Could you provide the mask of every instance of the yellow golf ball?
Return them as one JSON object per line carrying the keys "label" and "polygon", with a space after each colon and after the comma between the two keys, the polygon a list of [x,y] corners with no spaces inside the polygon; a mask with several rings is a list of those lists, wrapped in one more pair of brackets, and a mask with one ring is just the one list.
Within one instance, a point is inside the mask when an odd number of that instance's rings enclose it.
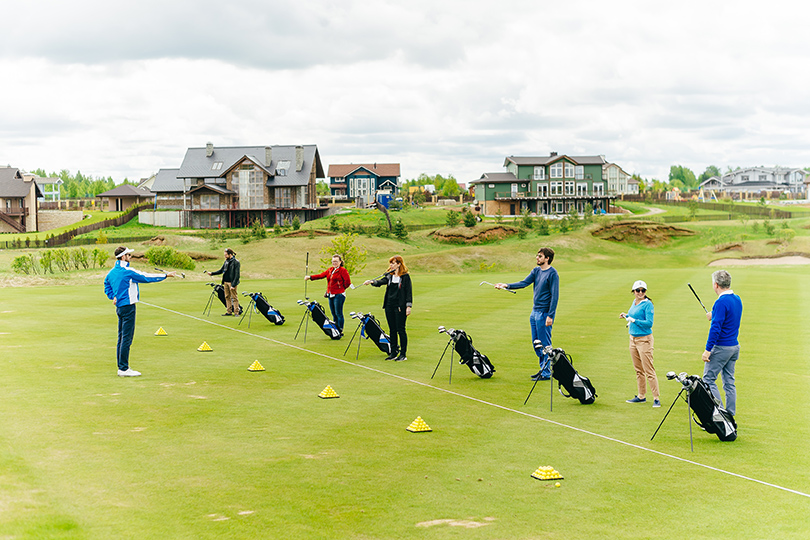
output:
{"label": "yellow golf ball", "polygon": [[561,484],[558,482],[556,484],[555,482],[555,487],[560,487]]}

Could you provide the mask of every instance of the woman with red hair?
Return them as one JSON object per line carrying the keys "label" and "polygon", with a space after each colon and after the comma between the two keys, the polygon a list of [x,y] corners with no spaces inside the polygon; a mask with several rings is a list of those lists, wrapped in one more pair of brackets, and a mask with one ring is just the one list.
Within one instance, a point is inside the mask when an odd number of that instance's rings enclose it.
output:
{"label": "woman with red hair", "polygon": [[388,271],[378,280],[368,280],[363,284],[377,287],[386,286],[383,306],[388,324],[392,348],[392,352],[385,360],[406,361],[407,345],[406,321],[411,312],[412,304],[412,287],[410,275],[402,257],[397,255],[390,258]]}

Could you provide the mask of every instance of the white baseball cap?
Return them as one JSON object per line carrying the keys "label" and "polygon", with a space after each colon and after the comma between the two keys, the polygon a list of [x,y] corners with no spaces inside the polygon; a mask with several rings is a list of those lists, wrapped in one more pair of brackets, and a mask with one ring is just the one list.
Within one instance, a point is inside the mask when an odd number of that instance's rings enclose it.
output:
{"label": "white baseball cap", "polygon": [[631,291],[633,291],[637,289],[642,289],[646,290],[647,289],[647,285],[644,281],[640,280],[636,280],[638,281],[635,281],[632,287]]}

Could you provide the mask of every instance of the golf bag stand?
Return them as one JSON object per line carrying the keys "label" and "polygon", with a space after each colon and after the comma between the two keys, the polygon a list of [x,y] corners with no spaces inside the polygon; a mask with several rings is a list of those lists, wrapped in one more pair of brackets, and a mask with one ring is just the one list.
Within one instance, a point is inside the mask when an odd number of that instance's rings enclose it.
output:
{"label": "golf bag stand", "polygon": [[[526,405],[536,386],[540,379],[536,379],[533,384],[527,397],[524,401],[524,405]],[[550,411],[553,411],[553,382],[550,386]],[[552,350],[551,344],[543,349],[543,353],[547,356],[551,354]],[[535,340],[533,344],[536,350],[542,347],[542,344],[540,340]],[[553,381],[553,363],[549,360],[549,365],[551,372],[550,381]]]}
{"label": "golf bag stand", "polygon": [[[303,343],[306,343],[306,339],[308,327],[308,321],[311,316],[309,309],[306,309],[299,324],[298,328],[295,335],[294,339],[297,339],[302,325],[304,325],[305,330],[304,334]],[[305,305],[303,301],[298,300],[299,305]]]}
{"label": "golf bag stand", "polygon": [[[305,301],[299,300],[298,303],[307,308],[304,318],[308,315],[313,321],[331,340],[341,340],[342,334],[333,321],[328,318],[325,313],[322,306],[316,301]],[[295,335],[297,339],[298,331]],[[305,331],[305,340],[306,338],[306,329]],[[299,331],[301,326],[299,323]],[[304,319],[301,320],[303,324]]]}
{"label": "golf bag stand", "polygon": [[370,313],[350,312],[350,318],[357,319],[359,323],[344,353],[344,357],[348,351],[359,330],[360,336],[357,347],[356,360],[359,358],[359,351],[362,338],[371,339],[380,351],[390,355],[393,351],[390,336],[384,332],[375,317]]}
{"label": "golf bag stand", "polygon": [[[687,389],[687,385],[683,385],[675,398],[652,436],[650,440],[652,441],[660,429],[678,400]],[[691,404],[690,393],[686,391],[687,413],[687,422],[689,427],[690,443],[690,450],[694,452],[693,438],[691,414]],[[668,373],[666,378],[670,378]]]}
{"label": "golf bag stand", "polygon": [[248,321],[248,328],[250,328],[250,321],[253,317],[253,311],[256,306],[256,302],[253,298],[250,293],[244,293],[243,291],[242,296],[246,296],[250,298],[250,302],[239,320],[240,325],[245,319],[245,315],[247,315]]}
{"label": "golf bag stand", "polygon": [[214,299],[218,298],[223,305],[227,308],[227,304],[226,302],[224,288],[221,284],[211,283],[206,283],[213,288],[205,307],[203,311],[203,315],[209,315],[212,307],[214,303]]}
{"label": "golf bag stand", "polygon": [[261,314],[270,322],[276,325],[282,325],[285,321],[285,319],[278,310],[272,307],[266,300],[261,292],[246,292],[242,295],[250,298],[250,302],[246,312],[244,310],[239,323],[240,324],[245,317],[250,311],[248,326],[249,329],[253,310]]}
{"label": "golf bag stand", "polygon": [[431,377],[433,379],[448,349],[452,345],[450,359],[450,364],[449,383],[452,384],[453,357],[453,353],[455,350],[455,343],[452,337],[452,333],[454,332],[454,329],[446,330],[444,326],[439,326],[439,333],[448,333],[450,337],[438,362]]}

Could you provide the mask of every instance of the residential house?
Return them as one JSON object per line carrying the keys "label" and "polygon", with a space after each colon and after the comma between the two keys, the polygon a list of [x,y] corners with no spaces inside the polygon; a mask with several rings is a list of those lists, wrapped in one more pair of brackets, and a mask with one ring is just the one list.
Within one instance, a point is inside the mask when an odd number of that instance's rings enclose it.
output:
{"label": "residential house", "polygon": [[134,205],[146,202],[153,202],[155,195],[148,190],[138,188],[128,184],[123,184],[113,189],[102,193],[96,196],[99,201],[99,208],[103,211],[122,211]]}
{"label": "residential house", "polygon": [[375,200],[377,193],[383,194],[396,195],[400,179],[400,163],[374,163],[372,164],[333,164],[329,166],[328,173],[330,184],[331,195],[337,198],[355,199],[361,197],[369,201]]}
{"label": "residential house", "polygon": [[722,193],[735,198],[746,198],[750,196],[758,197],[762,194],[776,192],[789,194],[795,197],[800,196],[805,196],[806,192],[805,182],[808,177],[807,171],[799,168],[773,167],[748,167],[729,172],[720,177],[714,176],[699,184],[701,189],[714,191],[718,194]]}
{"label": "residential house", "polygon": [[36,182],[42,193],[42,197],[46,201],[61,201],[61,187],[64,183],[62,179],[58,177],[50,177],[46,178],[40,177],[32,173],[21,172],[24,180],[28,181],[32,180]]}
{"label": "residential house", "polygon": [[[625,172],[619,165],[612,163],[606,163],[603,167],[603,172],[602,176],[607,182],[607,193],[610,195],[622,195],[631,193],[629,182],[632,176]],[[638,194],[638,185],[636,181],[635,188],[635,193]]]}
{"label": "residential house", "polygon": [[289,146],[278,145],[270,146],[216,147],[210,142],[204,147],[188,149],[176,177],[183,184],[183,200],[184,226],[196,228],[245,227],[258,220],[266,226],[292,221],[297,216],[301,222],[319,217],[326,211],[318,208],[316,185],[317,178],[325,178],[317,145]]}
{"label": "residential house", "polygon": [[22,232],[36,232],[38,227],[37,198],[43,196],[42,192],[32,177],[26,180],[19,169],[11,167],[0,167],[0,233],[7,232],[17,233]]}
{"label": "residential house", "polygon": [[518,215],[525,211],[545,215],[556,215],[567,214],[572,207],[582,214],[589,203],[595,211],[608,211],[611,201],[617,197],[606,192],[606,182],[603,178],[603,168],[607,163],[603,156],[566,156],[552,152],[548,157],[507,157],[504,162],[506,172],[484,173],[480,179],[470,182],[475,188],[476,197],[484,215],[494,216],[499,212],[504,215]]}
{"label": "residential house", "polygon": [[184,206],[184,184],[182,179],[178,178],[179,168],[170,168],[168,169],[161,169],[151,178],[151,184],[150,191],[155,194],[156,199],[155,203],[157,207],[165,209],[173,209],[182,210]]}

